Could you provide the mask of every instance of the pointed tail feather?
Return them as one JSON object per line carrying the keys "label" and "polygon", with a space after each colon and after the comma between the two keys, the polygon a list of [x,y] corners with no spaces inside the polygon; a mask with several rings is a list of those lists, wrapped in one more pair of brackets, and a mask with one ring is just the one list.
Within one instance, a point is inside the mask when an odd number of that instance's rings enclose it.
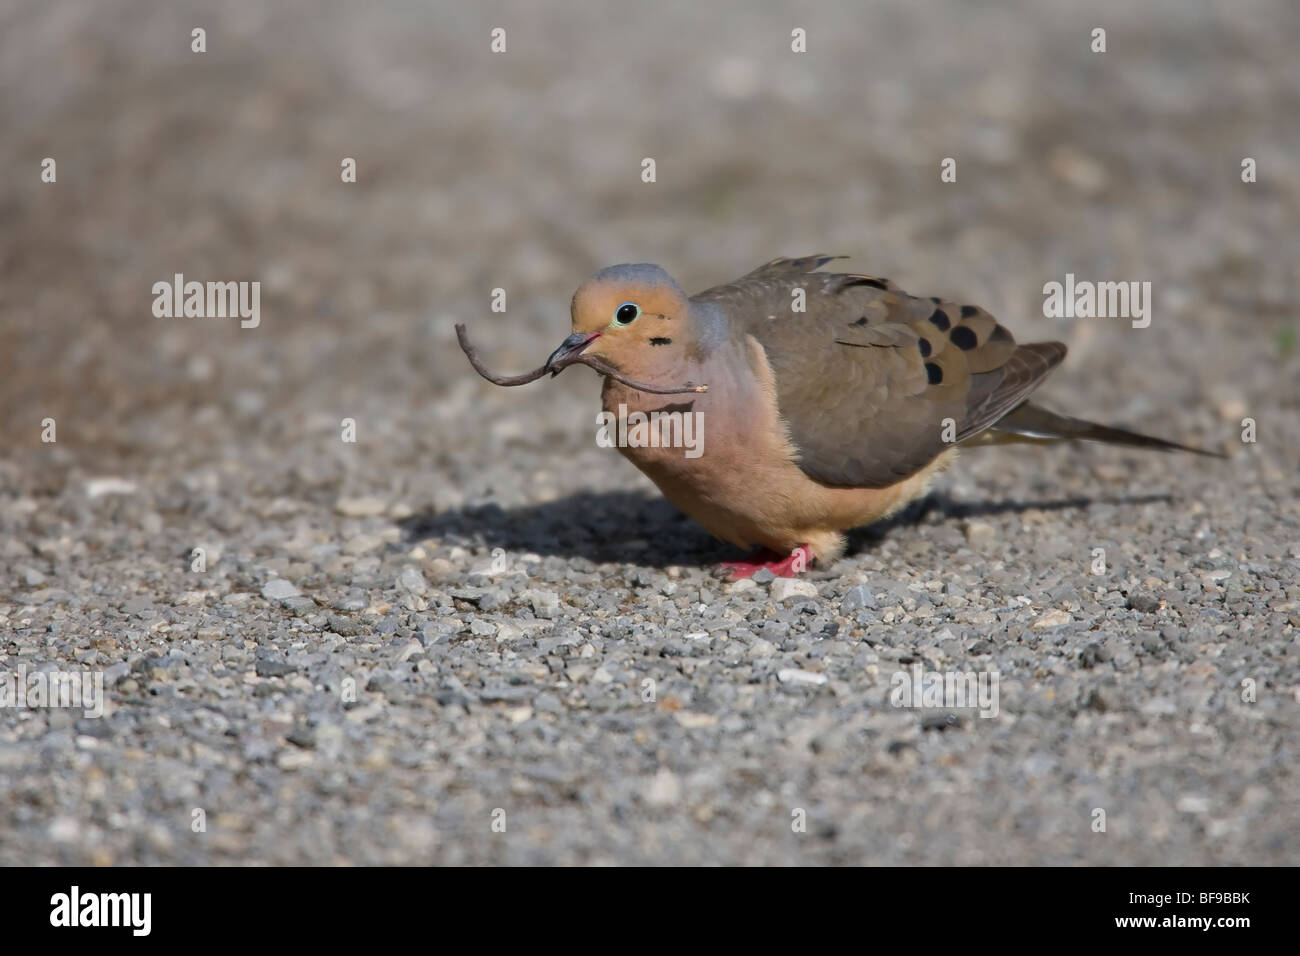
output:
{"label": "pointed tail feather", "polygon": [[1035,441],[1086,440],[1131,447],[1167,451],[1183,451],[1211,457],[1226,458],[1223,454],[1125,430],[1053,413],[1026,401],[995,423],[991,429],[1003,435],[989,438],[991,442],[1024,440]]}

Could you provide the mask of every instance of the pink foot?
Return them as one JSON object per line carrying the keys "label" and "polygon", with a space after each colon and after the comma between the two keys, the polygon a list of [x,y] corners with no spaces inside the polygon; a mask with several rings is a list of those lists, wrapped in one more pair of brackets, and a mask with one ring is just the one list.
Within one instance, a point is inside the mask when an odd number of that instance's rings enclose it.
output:
{"label": "pink foot", "polygon": [[775,576],[793,578],[806,569],[811,557],[806,546],[799,546],[788,556],[783,558],[778,554],[767,549],[761,549],[745,561],[723,562],[720,566],[726,573],[727,578],[732,581],[751,577],[762,569],[770,570]]}

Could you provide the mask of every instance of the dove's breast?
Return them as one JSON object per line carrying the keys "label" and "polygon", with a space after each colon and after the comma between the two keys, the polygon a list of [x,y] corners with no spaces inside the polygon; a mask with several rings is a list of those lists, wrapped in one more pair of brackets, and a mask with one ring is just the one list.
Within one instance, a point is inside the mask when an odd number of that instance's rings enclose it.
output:
{"label": "dove's breast", "polygon": [[[805,545],[821,560],[831,560],[842,551],[842,531],[884,518],[927,491],[934,475],[951,461],[952,452],[942,455],[923,470],[887,488],[840,488],[820,484],[802,471],[778,410],[774,382],[762,347],[748,335],[741,341],[718,351],[689,371],[690,380],[708,383],[709,392],[698,395],[656,395],[640,392],[607,379],[602,395],[604,409],[618,422],[619,451],[654,482],[667,499],[714,535],[741,547],[762,546],[784,554]],[[664,442],[664,435],[684,440]]]}

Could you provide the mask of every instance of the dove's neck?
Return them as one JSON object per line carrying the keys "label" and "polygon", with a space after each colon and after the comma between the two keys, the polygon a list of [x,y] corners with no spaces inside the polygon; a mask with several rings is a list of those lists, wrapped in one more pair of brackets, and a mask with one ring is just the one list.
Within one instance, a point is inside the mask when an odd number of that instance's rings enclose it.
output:
{"label": "dove's neck", "polygon": [[736,373],[747,366],[746,346],[731,336],[725,313],[716,304],[692,302],[689,312],[674,331],[671,344],[640,350],[634,368],[631,364],[620,367],[629,377],[655,385],[704,384],[710,386],[706,394],[658,394],[643,392],[607,379],[603,393],[604,410],[625,413],[629,411],[647,412],[669,408],[720,406],[725,402],[728,409],[743,409],[752,398],[752,382]]}
{"label": "dove's neck", "polygon": [[[766,372],[766,365],[752,337],[731,335],[726,316],[714,305],[692,303],[692,310],[674,338],[675,361],[636,377],[653,384],[679,384],[687,381],[708,386],[707,392],[688,394],[656,394],[643,392],[606,378],[602,397],[604,412],[627,440],[617,442],[618,450],[654,482],[680,508],[712,527],[713,489],[740,480],[736,472],[757,453],[745,449],[761,448],[780,432],[773,423],[775,415],[772,392],[756,374],[756,367]],[[778,455],[788,455],[787,449],[778,447]],[[718,533],[731,540],[724,529]]]}
{"label": "dove's neck", "polygon": [[692,301],[685,323],[688,331],[688,346],[701,362],[705,361],[730,339],[726,314],[716,303]]}

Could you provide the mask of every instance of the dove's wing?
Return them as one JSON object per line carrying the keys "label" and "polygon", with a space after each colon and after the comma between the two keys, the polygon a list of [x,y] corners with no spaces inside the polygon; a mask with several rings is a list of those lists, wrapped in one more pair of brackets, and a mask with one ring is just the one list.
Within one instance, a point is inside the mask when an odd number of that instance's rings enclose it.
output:
{"label": "dove's wing", "polygon": [[772,261],[731,284],[710,289],[694,298],[723,307],[734,334],[750,335],[763,347],[776,384],[778,407],[805,474],[827,485],[877,488],[891,485],[920,470],[952,444],[976,436],[1021,404],[1067,353],[1063,343],[1016,344],[1011,334],[983,309],[941,299],[912,297],[886,280],[869,276],[812,272],[834,257],[816,256]]}

